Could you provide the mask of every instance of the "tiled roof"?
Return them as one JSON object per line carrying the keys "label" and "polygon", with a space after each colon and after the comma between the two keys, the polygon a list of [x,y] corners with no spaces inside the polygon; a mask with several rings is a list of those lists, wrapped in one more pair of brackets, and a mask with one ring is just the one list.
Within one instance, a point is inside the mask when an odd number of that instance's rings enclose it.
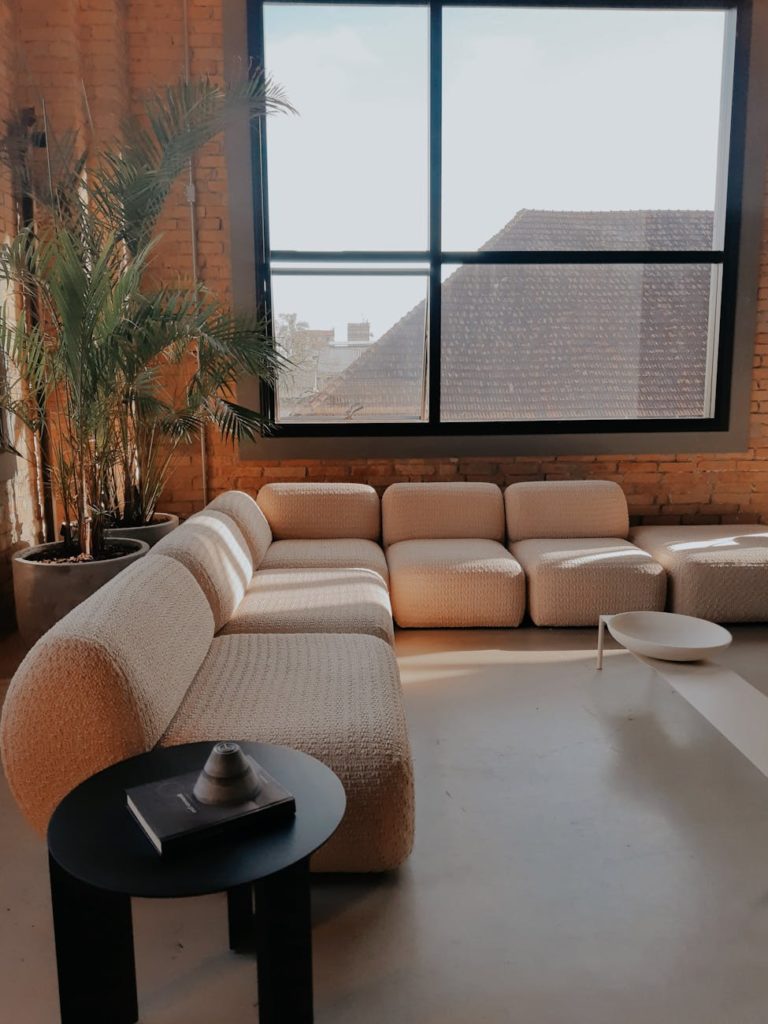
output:
{"label": "tiled roof", "polygon": [[[702,416],[704,409],[711,266],[661,264],[547,265],[464,265],[445,280],[442,291],[442,418],[449,420],[500,420]],[[712,212],[664,211],[570,212],[523,210],[482,248],[486,250],[607,249],[707,249],[711,246]],[[424,368],[426,302],[422,302],[400,319],[348,369],[296,411],[303,417],[418,417],[421,409]]]}

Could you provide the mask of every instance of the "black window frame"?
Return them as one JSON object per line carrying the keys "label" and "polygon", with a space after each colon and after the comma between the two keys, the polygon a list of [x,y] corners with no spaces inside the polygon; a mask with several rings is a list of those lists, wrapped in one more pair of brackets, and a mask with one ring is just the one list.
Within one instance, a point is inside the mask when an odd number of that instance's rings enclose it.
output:
{"label": "black window frame", "polygon": [[[252,123],[251,147],[257,307],[268,326],[272,323],[271,277],[274,264],[319,264],[311,273],[344,274],[344,264],[428,264],[428,271],[413,271],[428,277],[428,419],[397,422],[275,422],[276,398],[272,385],[262,381],[259,387],[261,411],[270,425],[269,438],[333,437],[437,437],[441,436],[724,432],[729,429],[744,168],[752,0],[551,0],[282,0],[247,0],[248,55],[253,68],[264,67],[264,5],[273,2],[302,6],[315,3],[343,6],[413,6],[428,9],[430,21],[429,73],[429,247],[421,251],[329,251],[271,250],[269,238],[267,161],[267,124],[261,119]],[[729,141],[722,249],[692,250],[626,250],[446,251],[442,249],[442,10],[452,7],[515,7],[666,10],[722,10],[736,13]],[[722,264],[713,415],[708,417],[473,421],[441,421],[441,267],[465,264],[571,265],[628,264]],[[398,271],[372,268],[370,273],[390,274]]]}

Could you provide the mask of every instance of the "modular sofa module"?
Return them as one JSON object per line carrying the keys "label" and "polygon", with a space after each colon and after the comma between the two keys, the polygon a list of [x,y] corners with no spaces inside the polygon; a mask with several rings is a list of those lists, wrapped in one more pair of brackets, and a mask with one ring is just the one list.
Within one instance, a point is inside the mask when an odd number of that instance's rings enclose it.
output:
{"label": "modular sofa module", "polygon": [[390,576],[390,589],[395,620],[401,627],[513,627],[519,625],[525,610],[525,581],[520,564],[505,548],[504,508],[500,488],[490,483],[461,482],[457,483],[398,483],[387,487],[382,500],[383,536]]}
{"label": "modular sofa module", "polygon": [[601,614],[635,610],[664,610],[667,573],[650,555],[628,541],[629,519],[626,499],[620,486],[611,480],[521,482],[510,485],[504,495],[509,549],[525,569],[528,588],[528,609],[534,624],[544,626],[595,626]]}

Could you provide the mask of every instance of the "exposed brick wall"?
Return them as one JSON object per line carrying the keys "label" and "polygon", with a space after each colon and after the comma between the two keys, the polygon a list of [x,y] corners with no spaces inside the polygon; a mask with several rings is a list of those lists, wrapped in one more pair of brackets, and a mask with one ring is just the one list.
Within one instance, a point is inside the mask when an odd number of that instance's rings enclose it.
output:
{"label": "exposed brick wall", "polygon": [[[241,461],[215,437],[209,437],[207,468],[211,495],[234,486],[253,492],[270,480],[352,480],[369,482],[381,489],[400,480],[492,480],[501,484],[526,479],[603,477],[619,481],[626,490],[633,515],[646,521],[768,521],[768,224],[765,225],[751,412],[751,435],[748,450],[731,454],[598,456],[594,457],[415,459]],[[123,112],[136,111],[142,91],[176,79],[183,71],[184,22],[182,0],[65,0],[52,6],[47,0],[0,0],[0,40],[0,105],[10,103],[10,68],[16,52],[20,64],[16,102],[36,102],[44,96],[49,114],[60,129],[69,125],[90,133],[82,98],[85,93],[97,136],[112,135]],[[197,252],[201,277],[208,286],[226,297],[231,289],[227,179],[222,140],[215,141],[195,163]],[[165,210],[161,224],[165,239],[158,250],[158,267],[169,280],[191,280],[192,264],[189,209],[181,181]],[[188,23],[192,73],[222,74],[222,0],[189,0]],[[202,504],[202,468],[197,445],[181,454],[162,507],[187,515]],[[26,526],[15,535],[31,537],[37,531],[33,504],[13,499]],[[7,231],[9,210],[4,182],[0,182],[0,229]],[[11,498],[0,490],[0,523],[13,518]],[[0,526],[0,552],[10,544]]]}
{"label": "exposed brick wall", "polygon": [[[14,552],[39,541],[39,520],[34,473],[30,462],[21,459],[16,462],[16,471],[12,479],[0,482],[0,634],[13,625],[12,587],[10,557]],[[15,42],[18,31],[15,0],[0,0],[0,40],[4,41],[0,54],[0,121],[5,122],[13,113],[16,103],[15,90],[19,74]],[[8,169],[0,163],[0,236],[4,241],[16,233],[16,212]],[[7,428],[13,430],[13,442],[22,453],[28,455],[28,438],[11,424],[6,424]]]}
{"label": "exposed brick wall", "polygon": [[[393,459],[242,461],[215,437],[209,437],[208,474],[210,497],[233,486],[255,494],[263,484],[272,480],[350,480],[370,483],[380,490],[392,482],[415,480],[490,480],[503,484],[525,479],[600,478],[617,480],[625,488],[634,520],[648,522],[768,521],[768,207],[764,229],[749,448],[741,453],[690,455],[560,456],[523,458]],[[225,294],[229,288],[229,227],[226,200],[226,168],[222,148],[217,143],[197,162],[198,229],[202,279]],[[190,7],[190,36],[193,52],[193,70],[217,74],[221,71],[221,5],[213,0],[192,0]],[[182,454],[162,507],[186,516],[201,507],[202,499],[202,470],[197,448]],[[170,73],[175,60],[179,67],[178,25],[169,14],[162,33],[152,32],[151,52],[144,48],[144,76],[161,67]],[[177,255],[176,267],[189,251],[184,246]],[[129,4],[130,11],[148,6],[143,1]]]}

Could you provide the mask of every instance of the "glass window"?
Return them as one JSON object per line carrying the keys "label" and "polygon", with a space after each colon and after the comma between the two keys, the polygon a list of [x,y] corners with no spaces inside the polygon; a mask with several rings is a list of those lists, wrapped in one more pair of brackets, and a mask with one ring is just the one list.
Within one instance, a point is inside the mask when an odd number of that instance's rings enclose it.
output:
{"label": "glass window", "polygon": [[744,47],[737,48],[742,4],[674,9],[652,0],[643,8],[494,4],[252,2],[257,16],[250,49],[256,66],[264,63],[298,109],[298,116],[272,117],[256,144],[268,182],[266,210],[270,251],[260,276],[277,343],[294,364],[267,398],[279,434],[349,433],[567,432],[569,423],[593,422],[608,430],[727,428],[730,343],[732,338],[746,75]]}
{"label": "glass window", "polygon": [[277,344],[294,366],[280,380],[277,391],[277,423],[317,422],[416,421],[426,418],[426,336],[427,276],[373,276],[337,273],[308,275],[275,273],[272,280],[274,331]]}
{"label": "glass window", "polygon": [[[720,11],[538,9],[534,8],[450,8],[444,11],[443,178],[443,245],[447,250],[501,249],[703,249],[712,248],[720,149],[725,13]],[[666,214],[696,210],[700,218],[680,217],[673,223]],[[616,211],[611,218],[593,218],[597,212]]]}
{"label": "glass window", "polygon": [[453,269],[442,285],[442,413],[444,420],[457,421],[685,418],[711,415],[708,381],[711,357],[713,285],[718,276],[709,265],[644,264],[574,265],[466,265]]}
{"label": "glass window", "polygon": [[284,87],[299,116],[270,119],[268,129],[269,212],[271,245],[276,249],[425,249],[427,244],[428,28],[427,8],[330,5],[265,4],[265,63],[268,72]]}

